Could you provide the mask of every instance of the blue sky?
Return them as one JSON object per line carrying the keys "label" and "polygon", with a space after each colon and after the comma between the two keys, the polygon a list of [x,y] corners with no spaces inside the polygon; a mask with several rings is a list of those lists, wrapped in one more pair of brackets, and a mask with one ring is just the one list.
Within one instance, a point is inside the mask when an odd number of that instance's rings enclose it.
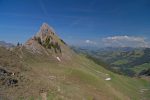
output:
{"label": "blue sky", "polygon": [[[102,40],[107,40],[108,37],[128,37],[132,39],[135,38],[142,38],[144,42],[149,41],[150,35],[150,0],[0,0],[0,39],[5,41],[15,43],[20,42],[24,42],[38,32],[39,28],[44,21],[54,28],[58,35],[68,43],[73,44],[83,44],[84,42],[88,44],[92,43],[96,44]],[[98,44],[101,45],[103,44]]]}

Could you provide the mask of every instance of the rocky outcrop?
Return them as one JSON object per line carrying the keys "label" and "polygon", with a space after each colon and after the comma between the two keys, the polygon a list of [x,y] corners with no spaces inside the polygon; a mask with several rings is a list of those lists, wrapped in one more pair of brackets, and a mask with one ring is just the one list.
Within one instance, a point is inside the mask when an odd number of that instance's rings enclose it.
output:
{"label": "rocky outcrop", "polygon": [[47,51],[43,49],[50,49],[48,50],[53,49],[50,51],[54,51],[56,53],[61,53],[61,49],[60,45],[58,41],[58,38],[52,28],[47,25],[49,24],[44,23],[41,27],[39,32],[32,38],[27,41],[25,45],[26,48],[32,50],[33,53],[40,53],[40,54],[44,52],[42,51],[46,52]]}
{"label": "rocky outcrop", "polygon": [[33,53],[36,54],[36,53],[41,54],[45,54],[49,56],[53,56],[55,58],[59,57],[61,60],[61,58],[66,59],[71,59],[72,53],[72,51],[71,50],[63,40],[59,38],[55,32],[48,24],[44,23],[41,27],[39,31],[38,33],[37,31],[37,34],[27,41],[24,46]]}
{"label": "rocky outcrop", "polygon": [[18,78],[17,80],[15,73],[16,75],[16,73],[8,71],[4,68],[0,67],[0,83],[1,85],[10,86],[18,86]]}
{"label": "rocky outcrop", "polygon": [[44,40],[48,37],[51,37],[52,40],[53,35],[57,34],[54,32],[54,31],[48,24],[44,23],[43,24],[40,29],[40,30],[36,35],[35,37],[39,37],[41,40],[42,41],[46,41]]}

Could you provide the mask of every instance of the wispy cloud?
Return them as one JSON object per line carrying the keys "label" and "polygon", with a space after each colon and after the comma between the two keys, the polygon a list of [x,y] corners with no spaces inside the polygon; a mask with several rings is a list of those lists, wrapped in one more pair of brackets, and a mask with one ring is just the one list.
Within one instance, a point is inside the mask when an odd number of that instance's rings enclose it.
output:
{"label": "wispy cloud", "polygon": [[98,44],[94,41],[88,40],[85,40],[86,45],[87,44],[94,45]]}
{"label": "wispy cloud", "polygon": [[39,3],[42,11],[47,17],[48,13],[46,7],[43,0],[39,0]]}
{"label": "wispy cloud", "polygon": [[149,43],[147,42],[145,38],[141,37],[129,36],[124,35],[126,36],[115,36],[103,38],[102,41],[103,42],[105,46],[109,46],[120,47],[149,47]]}

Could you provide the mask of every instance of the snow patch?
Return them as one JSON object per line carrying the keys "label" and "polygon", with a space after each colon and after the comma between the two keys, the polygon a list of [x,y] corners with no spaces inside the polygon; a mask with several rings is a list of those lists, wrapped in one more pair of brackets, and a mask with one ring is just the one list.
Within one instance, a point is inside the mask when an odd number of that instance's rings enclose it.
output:
{"label": "snow patch", "polygon": [[141,89],[140,92],[142,93],[148,91],[150,89]]}
{"label": "snow patch", "polygon": [[107,78],[104,80],[109,81],[111,80],[111,78]]}
{"label": "snow patch", "polygon": [[58,93],[59,92],[61,91],[60,86],[57,87],[57,88]]}
{"label": "snow patch", "polygon": [[56,76],[49,76],[49,79],[52,80],[56,79]]}
{"label": "snow patch", "polygon": [[61,59],[58,57],[56,57],[59,62],[61,62]]}

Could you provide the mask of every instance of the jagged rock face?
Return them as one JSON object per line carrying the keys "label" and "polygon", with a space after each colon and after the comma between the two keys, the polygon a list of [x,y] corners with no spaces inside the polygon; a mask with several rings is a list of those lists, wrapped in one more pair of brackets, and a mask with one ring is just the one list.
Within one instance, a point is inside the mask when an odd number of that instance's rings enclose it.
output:
{"label": "jagged rock face", "polygon": [[48,24],[44,23],[41,27],[39,32],[32,38],[27,41],[26,44],[27,49],[31,49],[33,52],[34,53],[40,53],[44,51],[46,50],[42,50],[45,48],[47,49],[51,49],[51,51],[54,51],[56,53],[61,53],[60,39],[58,38],[52,28],[49,27]]}
{"label": "jagged rock face", "polygon": [[60,41],[59,43],[60,40],[56,35],[52,29],[53,28],[51,28],[46,24],[44,23],[41,28],[40,30],[34,38],[34,40],[35,40],[41,45],[45,48],[48,49],[54,49],[54,52],[57,53],[61,53]]}
{"label": "jagged rock face", "polygon": [[56,58],[60,57],[58,58],[70,59],[70,58],[72,54],[71,52],[72,52],[68,47],[66,43],[58,37],[52,28],[51,27],[50,28],[48,24],[44,23],[41,27],[39,32],[32,38],[28,40],[25,44],[25,47],[31,51],[33,52],[31,53],[37,53],[41,54],[46,53],[44,54],[55,56],[55,58]]}
{"label": "jagged rock face", "polygon": [[42,40],[40,41],[44,41],[46,38],[48,36],[53,37],[51,36],[55,34],[54,30],[47,24],[45,23],[41,26],[40,30],[35,37],[38,37]]}
{"label": "jagged rock face", "polygon": [[42,50],[43,52],[42,48],[37,41],[33,38],[32,38],[28,40],[25,45],[26,49],[31,50],[32,53],[37,53],[42,54]]}

